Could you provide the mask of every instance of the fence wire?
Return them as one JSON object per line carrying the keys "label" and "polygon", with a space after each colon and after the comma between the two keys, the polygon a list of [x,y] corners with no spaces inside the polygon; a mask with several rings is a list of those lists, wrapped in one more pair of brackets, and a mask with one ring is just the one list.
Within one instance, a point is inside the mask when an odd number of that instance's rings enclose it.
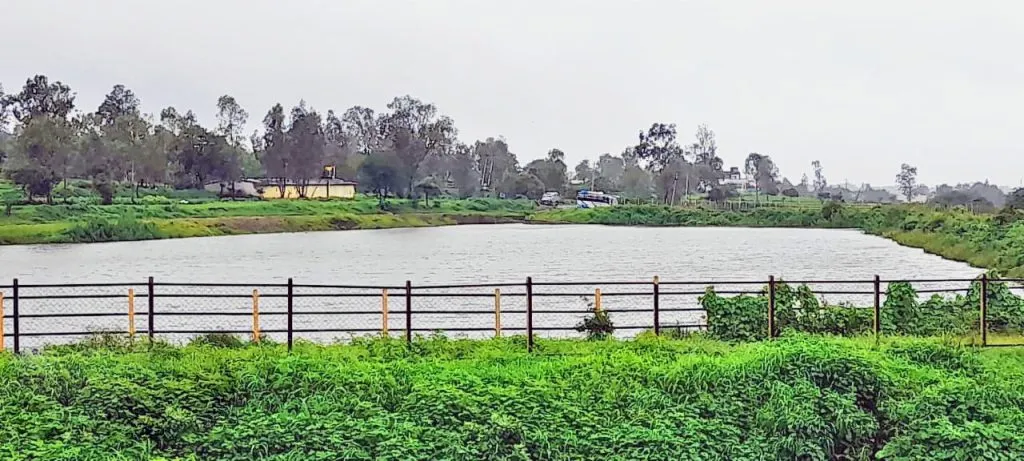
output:
{"label": "fence wire", "polygon": [[[654,280],[646,281],[556,283],[550,282],[457,285],[360,286],[281,284],[145,283],[45,285],[18,285],[18,339],[21,350],[33,350],[47,344],[74,342],[98,333],[149,335],[178,344],[204,334],[221,333],[249,339],[256,335],[279,342],[299,339],[325,343],[372,336],[406,337],[441,333],[454,338],[484,338],[525,334],[528,328],[528,306],[532,304],[532,331],[541,338],[581,338],[587,334],[577,327],[598,308],[608,314],[616,337],[625,338],[655,329],[656,318],[661,332],[682,334],[708,330],[709,318],[700,299],[711,291],[721,297],[752,296],[765,306],[764,312],[752,320],[767,333],[768,305],[774,309],[775,333],[796,325],[816,333],[951,334],[966,336],[975,344],[1024,345],[1024,284],[1019,280],[987,280],[985,314],[981,316],[981,280],[835,280],[713,281]],[[6,349],[14,348],[14,285],[3,285],[3,343]],[[907,296],[893,287],[904,281],[916,295],[912,305],[889,296]],[[924,329],[914,330],[904,323],[908,314],[920,317]]]}

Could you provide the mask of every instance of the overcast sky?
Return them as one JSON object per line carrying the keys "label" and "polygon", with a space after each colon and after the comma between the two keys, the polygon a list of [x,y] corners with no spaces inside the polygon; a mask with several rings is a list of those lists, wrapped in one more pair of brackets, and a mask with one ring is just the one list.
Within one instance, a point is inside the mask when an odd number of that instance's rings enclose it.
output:
{"label": "overcast sky", "polygon": [[303,99],[322,112],[360,105],[381,109],[396,95],[408,94],[433,103],[455,120],[464,141],[503,135],[523,163],[556,146],[567,153],[570,165],[605,152],[617,153],[636,140],[638,131],[656,121],[677,123],[683,144],[690,142],[697,125],[705,122],[715,131],[726,166],[739,165],[750,151],[772,155],[784,175],[796,181],[820,158],[829,181],[891,185],[902,161],[918,166],[922,183],[988,180],[1004,185],[1019,185],[1024,174],[1024,3],[1012,1],[892,0],[826,1],[815,0],[601,1],[520,0],[516,1],[252,0],[0,0],[4,39],[0,54],[0,80],[7,91],[16,91],[30,75],[41,73],[68,83],[78,94],[79,108],[93,111],[114,83],[123,83],[141,97],[146,113],[169,105],[193,110],[211,126],[217,96],[231,93],[250,113],[250,132],[275,101],[290,107]]}

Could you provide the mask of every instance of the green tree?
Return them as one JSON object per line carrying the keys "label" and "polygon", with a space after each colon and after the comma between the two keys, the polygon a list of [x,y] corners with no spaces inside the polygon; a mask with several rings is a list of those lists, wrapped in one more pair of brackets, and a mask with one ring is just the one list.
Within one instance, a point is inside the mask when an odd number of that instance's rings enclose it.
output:
{"label": "green tree", "polygon": [[369,154],[360,166],[358,173],[360,184],[364,189],[373,193],[379,198],[379,208],[386,209],[386,198],[398,187],[401,182],[398,166],[399,161],[395,156],[394,152],[389,150],[380,150],[380,151]]}
{"label": "green tree", "polygon": [[307,107],[303,101],[291,110],[291,123],[287,133],[289,163],[288,178],[298,186],[300,197],[306,197],[309,181],[320,176],[324,164],[325,150],[326,143],[321,116],[314,110]]}
{"label": "green tree", "polygon": [[67,119],[46,115],[38,115],[27,119],[17,127],[14,152],[5,170],[13,181],[24,188],[27,197],[45,197],[48,203],[53,203],[52,196],[53,186],[61,181],[75,149],[75,131]]}
{"label": "green tree", "polygon": [[901,192],[906,198],[907,202],[911,202],[914,195],[916,185],[917,168],[905,163],[900,166],[901,168],[899,174],[897,174],[896,179],[897,186]]}
{"label": "green tree", "polygon": [[38,75],[27,80],[20,93],[6,95],[0,103],[5,109],[10,111],[18,122],[24,124],[33,118],[46,116],[58,119],[66,119],[75,107],[75,95],[68,86],[58,81],[51,83],[46,75]]}
{"label": "green tree", "polygon": [[677,133],[675,124],[653,123],[649,129],[639,132],[639,142],[632,150],[637,159],[646,163],[648,169],[654,171],[660,171],[676,159],[683,157],[683,150],[679,145],[676,139]]}
{"label": "green tree", "polygon": [[121,84],[117,84],[112,88],[111,92],[106,95],[96,112],[102,124],[109,125],[113,125],[118,118],[129,116],[140,117],[140,101],[132,91]]}

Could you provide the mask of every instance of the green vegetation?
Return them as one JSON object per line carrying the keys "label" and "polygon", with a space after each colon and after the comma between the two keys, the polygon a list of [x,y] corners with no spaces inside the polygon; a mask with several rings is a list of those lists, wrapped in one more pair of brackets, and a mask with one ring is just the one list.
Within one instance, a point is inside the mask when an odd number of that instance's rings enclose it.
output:
{"label": "green vegetation", "polygon": [[21,205],[12,207],[8,217],[0,217],[0,244],[59,243],[154,239],[275,232],[288,232],[433,226],[466,223],[490,223],[520,220],[535,207],[532,202],[523,200],[472,199],[462,200],[433,199],[428,206],[421,200],[388,199],[386,212],[380,209],[377,199],[364,197],[353,200],[208,201],[199,203],[181,203],[177,200],[152,196],[143,198],[143,204],[134,205],[126,204],[102,205],[94,203],[80,203],[65,205]]}
{"label": "green vegetation", "polygon": [[228,338],[211,338],[180,349],[164,345],[96,344],[56,347],[36,356],[0,356],[0,458],[12,460],[202,459],[221,460],[278,459],[359,459],[548,460],[611,459],[647,460],[880,459],[1019,459],[1024,453],[1024,355],[1015,350],[975,350],[926,339],[873,340],[789,337],[770,342],[731,345],[704,339],[669,340],[645,336],[631,341],[538,340],[535,354],[527,354],[522,337],[483,341],[424,338],[408,349],[403,341],[361,340],[349,345],[298,344],[290,355],[280,345],[250,345]]}
{"label": "green vegetation", "polygon": [[993,269],[1008,277],[1024,278],[1024,223],[1018,210],[1007,208],[997,214],[975,214],[962,209],[940,210],[925,206],[895,205],[882,205],[871,207],[847,206],[834,202],[828,202],[819,208],[800,207],[773,207],[733,210],[725,210],[714,208],[672,208],[664,206],[640,206],[612,207],[589,210],[561,210],[532,214],[529,221],[536,223],[560,223],[655,226],[735,226],[758,227],[839,228],[859,229],[871,234],[883,236],[904,245],[920,248],[948,259],[963,261],[975,266]]}
{"label": "green vegetation", "polygon": [[[880,306],[880,331],[885,335],[943,336],[964,340],[975,345],[979,340],[981,281],[974,281],[965,295],[946,296],[935,294],[922,300],[911,284],[903,282],[890,283],[885,289],[885,300]],[[828,304],[821,300],[805,285],[794,287],[780,281],[776,284],[775,321],[776,334],[798,333],[855,336],[871,333],[873,328],[873,309],[869,306],[857,306],[846,304]],[[713,338],[728,341],[752,341],[766,339],[768,335],[767,324],[769,302],[767,285],[759,295],[721,296],[710,286],[699,300],[707,315],[708,334]],[[1006,282],[988,282],[987,329],[998,340],[1015,339],[1018,344],[1024,329],[1024,299],[1014,294]]]}

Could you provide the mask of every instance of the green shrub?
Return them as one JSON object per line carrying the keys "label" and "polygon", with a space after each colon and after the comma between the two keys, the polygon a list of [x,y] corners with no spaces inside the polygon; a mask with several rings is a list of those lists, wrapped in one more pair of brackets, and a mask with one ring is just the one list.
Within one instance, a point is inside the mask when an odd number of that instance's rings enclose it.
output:
{"label": "green shrub", "polygon": [[1006,350],[977,351],[932,340],[898,340],[877,346],[871,341],[793,336],[756,344],[729,345],[698,338],[676,341],[646,335],[632,341],[539,340],[537,353],[527,354],[521,337],[485,341],[453,340],[439,336],[416,340],[411,350],[403,340],[361,339],[347,345],[320,346],[298,343],[290,355],[283,346],[226,348],[192,345],[181,348],[67,348],[36,356],[0,356],[0,458],[14,461],[34,459],[362,459],[543,460],[794,459],[817,460],[918,459],[1018,459],[1024,455],[1024,390],[1019,383],[1024,371],[1024,355]]}

